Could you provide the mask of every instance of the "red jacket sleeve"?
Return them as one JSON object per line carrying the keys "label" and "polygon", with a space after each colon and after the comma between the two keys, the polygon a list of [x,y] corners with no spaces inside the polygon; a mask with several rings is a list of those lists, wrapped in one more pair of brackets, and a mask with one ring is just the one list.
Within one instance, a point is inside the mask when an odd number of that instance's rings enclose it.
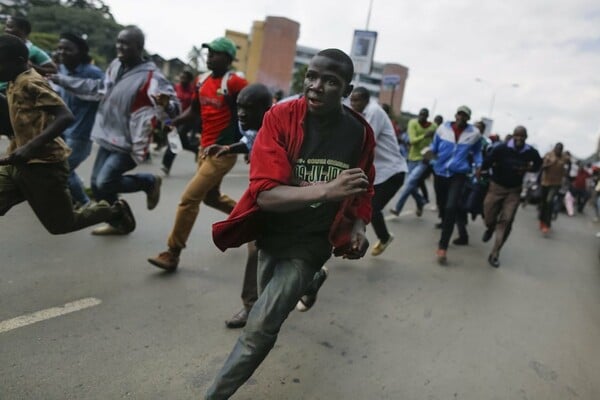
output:
{"label": "red jacket sleeve", "polygon": [[291,180],[293,167],[289,156],[287,147],[289,138],[285,133],[290,129],[285,130],[274,108],[267,112],[264,117],[262,126],[257,135],[252,149],[250,169],[250,181],[249,190],[252,196],[256,199],[259,193],[280,185],[288,185]]}

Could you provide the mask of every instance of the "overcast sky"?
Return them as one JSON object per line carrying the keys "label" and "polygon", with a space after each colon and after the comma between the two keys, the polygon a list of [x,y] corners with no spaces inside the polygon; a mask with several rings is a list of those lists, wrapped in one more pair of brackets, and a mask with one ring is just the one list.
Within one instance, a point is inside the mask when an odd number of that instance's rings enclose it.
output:
{"label": "overcast sky", "polygon": [[[545,152],[557,141],[564,142],[566,148],[579,157],[586,157],[595,151],[600,133],[600,3],[596,0],[514,0],[492,1],[458,0],[450,2],[439,0],[374,0],[369,28],[379,33],[375,56],[376,61],[400,63],[410,69],[402,109],[415,113],[424,106],[450,120],[458,106],[464,104],[471,107],[474,119],[489,115],[492,97],[496,100],[493,110],[494,130],[504,135],[520,123],[529,129],[529,140]],[[253,20],[262,20],[267,16],[283,16],[301,23],[299,44],[319,48],[336,47],[349,52],[354,29],[365,29],[369,0],[225,0],[218,2],[183,0],[147,0],[143,2],[126,0],[106,0],[119,24],[137,24],[147,35],[147,49],[169,58],[178,57],[185,60],[191,47],[223,35],[226,28],[249,33]]]}

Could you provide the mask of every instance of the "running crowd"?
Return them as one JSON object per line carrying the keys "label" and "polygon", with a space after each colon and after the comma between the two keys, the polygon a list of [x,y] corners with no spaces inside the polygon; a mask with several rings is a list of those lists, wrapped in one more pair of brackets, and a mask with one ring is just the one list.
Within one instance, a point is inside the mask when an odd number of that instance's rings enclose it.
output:
{"label": "running crowd", "polygon": [[[73,33],[62,34],[56,51],[57,63],[27,39],[32,27],[26,19],[14,17],[7,21],[0,43],[0,133],[10,138],[8,153],[0,158],[0,216],[19,203],[27,201],[44,227],[52,234],[62,234],[103,223],[91,231],[95,235],[126,235],[136,229],[136,219],[127,202],[118,196],[123,193],[145,192],[148,210],[155,209],[160,199],[162,179],[158,174],[130,173],[149,156],[153,133],[166,127],[174,144],[164,152],[162,174],[168,176],[179,147],[197,154],[197,167],[181,196],[164,248],[147,259],[150,264],[167,271],[175,272],[203,203],[228,215],[226,219],[213,225],[213,242],[222,250],[247,244],[248,252],[242,288],[242,309],[226,322],[227,328],[245,328],[204,398],[227,399],[247,381],[275,344],[281,326],[292,310],[310,310],[328,273],[325,263],[332,256],[359,260],[370,249],[365,230],[370,222],[377,238],[370,255],[379,257],[395,239],[386,227],[385,206],[400,193],[389,213],[399,217],[409,196],[415,200],[417,217],[431,199],[426,183],[432,173],[440,235],[435,257],[443,267],[455,226],[459,235],[451,242],[458,246],[468,244],[467,219],[481,214],[486,228],[482,239],[485,243],[494,238],[487,263],[498,269],[500,252],[507,240],[521,199],[538,204],[540,231],[546,235],[564,203],[568,213],[582,212],[593,190],[594,171],[584,165],[575,166],[560,142],[542,158],[527,142],[527,128],[518,125],[504,141],[484,136],[484,122],[471,123],[471,108],[459,105],[452,121],[443,122],[441,115],[429,122],[429,111],[423,108],[402,134],[389,116],[389,107],[380,106],[365,87],[352,87],[354,71],[351,59],[340,49],[324,49],[311,60],[304,79],[304,94],[281,100],[262,84],[250,84],[231,69],[237,53],[235,44],[223,36],[201,46],[208,50],[207,65],[209,72],[199,76],[185,70],[173,86],[153,63],[144,58],[144,33],[135,26],[126,27],[116,38],[117,57],[104,72],[92,64],[86,39]],[[221,182],[234,165],[240,153],[250,162],[249,186],[238,202],[220,191]],[[93,141],[97,146],[88,192],[77,174],[77,167],[91,155]]]}

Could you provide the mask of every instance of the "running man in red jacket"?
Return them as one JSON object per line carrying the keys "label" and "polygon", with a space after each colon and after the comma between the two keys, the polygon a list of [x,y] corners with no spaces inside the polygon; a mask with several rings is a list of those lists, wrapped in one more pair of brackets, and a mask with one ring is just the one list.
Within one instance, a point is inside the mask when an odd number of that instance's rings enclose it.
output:
{"label": "running man in red jacket", "polygon": [[249,187],[227,220],[213,225],[213,239],[221,250],[256,239],[259,251],[258,272],[259,297],[249,314],[246,327],[206,396],[206,400],[228,399],[253,373],[275,344],[281,325],[318,276],[322,266],[333,254],[351,259],[362,258],[368,247],[364,226],[370,222],[374,174],[373,159],[374,141],[372,129],[364,119],[340,102],[352,92],[353,63],[345,53],[335,48],[320,51],[311,61],[304,80],[304,97],[274,106],[266,115],[252,150]]}

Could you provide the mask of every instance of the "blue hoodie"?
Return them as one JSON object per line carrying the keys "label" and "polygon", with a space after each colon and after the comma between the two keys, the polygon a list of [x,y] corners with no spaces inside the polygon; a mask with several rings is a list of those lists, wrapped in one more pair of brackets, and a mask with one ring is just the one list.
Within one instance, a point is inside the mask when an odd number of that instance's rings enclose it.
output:
{"label": "blue hoodie", "polygon": [[449,177],[455,174],[466,174],[472,171],[471,161],[476,167],[480,167],[482,163],[482,149],[481,134],[477,128],[469,124],[461,134],[457,143],[454,132],[452,128],[452,122],[449,121],[442,124],[436,131],[431,147],[432,151],[437,157],[434,164],[434,170],[435,174],[440,176]]}

